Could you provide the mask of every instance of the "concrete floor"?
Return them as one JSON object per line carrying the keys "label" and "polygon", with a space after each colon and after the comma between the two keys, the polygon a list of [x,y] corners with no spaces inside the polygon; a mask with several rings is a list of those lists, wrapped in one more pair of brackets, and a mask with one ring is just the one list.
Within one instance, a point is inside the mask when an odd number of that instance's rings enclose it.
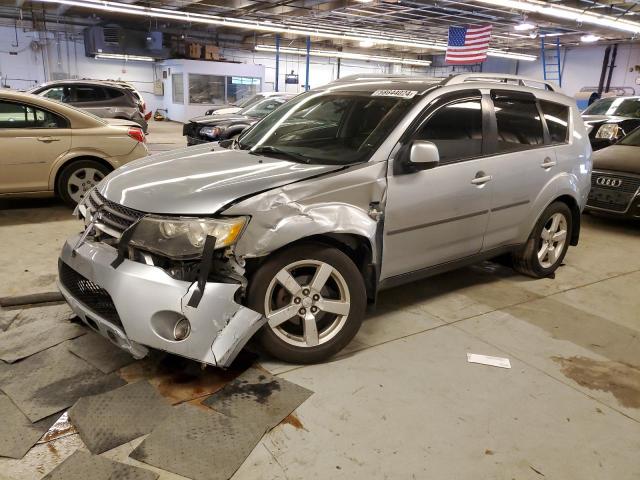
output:
{"label": "concrete floor", "polygon": [[[233,479],[388,478],[489,479],[640,479],[640,224],[585,215],[580,246],[570,250],[555,279],[533,280],[490,262],[381,293],[379,307],[367,317],[357,337],[339,357],[319,366],[295,366],[262,358],[262,367],[316,392],[295,412],[299,422],[283,423],[265,436]],[[4,201],[0,205],[0,296],[51,290],[55,276],[57,252],[64,237],[81,228],[66,209],[53,200]],[[36,446],[21,461],[0,459],[0,473],[16,480],[39,478],[83,444],[76,434]],[[152,124],[150,140],[159,139],[152,149],[167,149],[180,139],[176,124]],[[467,363],[466,352],[509,357],[511,370]],[[103,454],[107,457],[143,466],[126,457],[141,439]],[[27,321],[33,310],[1,312],[0,323],[9,316]],[[57,307],[48,314],[65,315],[65,307]],[[160,471],[162,480],[181,478]]]}

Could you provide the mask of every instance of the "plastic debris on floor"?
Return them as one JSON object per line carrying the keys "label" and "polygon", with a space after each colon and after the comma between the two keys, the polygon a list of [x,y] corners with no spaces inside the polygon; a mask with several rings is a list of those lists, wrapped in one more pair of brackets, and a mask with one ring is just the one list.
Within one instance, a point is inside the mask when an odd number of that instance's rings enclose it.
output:
{"label": "plastic debris on floor", "polygon": [[172,413],[172,407],[157,391],[152,385],[145,381],[139,381],[99,395],[81,398],[69,411],[69,417],[71,422],[77,429],[81,439],[92,453],[99,454],[151,432],[161,421]]}
{"label": "plastic debris on floor", "polygon": [[491,356],[477,354],[467,353],[467,361],[470,363],[475,363],[502,368],[510,369],[511,367],[510,360],[507,358]]}
{"label": "plastic debris on floor", "polygon": [[70,351],[90,364],[105,374],[113,372],[125,366],[134,362],[135,360],[128,352],[118,347],[103,337],[92,332],[88,332],[87,334],[69,341],[67,344]]}
{"label": "plastic debris on floor", "polygon": [[67,321],[65,322],[46,320],[38,320],[0,333],[0,359],[6,362],[11,363],[30,356],[61,343],[67,340],[84,335],[87,331],[85,328]]}
{"label": "plastic debris on floor", "polygon": [[114,461],[82,451],[76,451],[52,471],[45,476],[43,480],[143,480],[156,480],[159,476],[157,473],[141,468]]}

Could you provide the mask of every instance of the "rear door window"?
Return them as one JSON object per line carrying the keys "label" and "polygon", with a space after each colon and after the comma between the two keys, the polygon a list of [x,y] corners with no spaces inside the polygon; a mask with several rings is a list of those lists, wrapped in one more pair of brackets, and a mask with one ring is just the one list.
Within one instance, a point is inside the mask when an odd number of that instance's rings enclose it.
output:
{"label": "rear door window", "polygon": [[14,129],[25,128],[64,128],[68,127],[68,123],[66,119],[54,113],[27,105],[18,103],[0,101],[0,128],[10,128]]}
{"label": "rear door window", "polygon": [[77,102],[84,103],[104,101],[108,98],[104,88],[97,86],[79,85],[75,87],[76,98],[75,101]]}
{"label": "rear door window", "polygon": [[540,101],[540,107],[546,122],[552,144],[568,143],[568,134],[569,130],[568,126],[569,120],[569,107],[564,105],[546,101]]}
{"label": "rear door window", "polygon": [[524,100],[517,97],[511,98],[505,95],[501,95],[493,99],[497,128],[497,153],[504,153],[529,149],[544,145],[544,137],[542,120],[535,101]]}

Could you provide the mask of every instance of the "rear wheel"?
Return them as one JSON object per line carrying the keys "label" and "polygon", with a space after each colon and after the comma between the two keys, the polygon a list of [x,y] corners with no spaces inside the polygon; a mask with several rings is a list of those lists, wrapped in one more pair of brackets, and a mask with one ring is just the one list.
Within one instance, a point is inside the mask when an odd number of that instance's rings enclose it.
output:
{"label": "rear wheel", "polygon": [[561,264],[566,254],[571,236],[572,228],[572,214],[570,209],[564,202],[554,202],[544,211],[535,226],[527,242],[522,250],[514,254],[514,268],[521,273],[537,278],[541,278],[552,275]]}
{"label": "rear wheel", "polygon": [[366,308],[366,293],[362,276],[354,263],[346,254],[334,248],[318,244],[298,246],[279,252],[262,265],[251,279],[248,298],[249,307],[265,314],[268,322],[258,334],[258,338],[263,348],[271,355],[285,361],[299,363],[315,363],[326,359],[340,351],[353,339],[360,327]]}
{"label": "rear wheel", "polygon": [[87,159],[75,161],[64,167],[58,178],[56,190],[61,199],[68,205],[73,207],[83,200],[87,192],[101,181],[111,170],[104,165],[94,160]]}

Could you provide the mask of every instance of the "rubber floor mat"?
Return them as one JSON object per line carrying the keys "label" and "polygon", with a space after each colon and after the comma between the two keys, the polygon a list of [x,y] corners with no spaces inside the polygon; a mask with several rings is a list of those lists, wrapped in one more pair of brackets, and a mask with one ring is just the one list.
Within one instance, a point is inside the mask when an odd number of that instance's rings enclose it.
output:
{"label": "rubber floor mat", "polygon": [[12,363],[27,357],[59,344],[65,341],[85,334],[88,330],[78,325],[68,322],[55,321],[45,319],[31,322],[15,328],[11,328],[4,332],[0,333],[0,359],[6,362]]}
{"label": "rubber floor mat", "polygon": [[227,480],[233,475],[260,440],[265,431],[245,419],[232,418],[203,407],[182,404],[174,408],[173,414],[162,422],[129,456],[146,463],[195,480]]}
{"label": "rubber floor mat", "polygon": [[0,393],[0,417],[1,421],[0,436],[0,456],[21,459],[38,441],[56,421],[57,416],[55,415],[46,418],[34,424],[20,411],[6,395]]}
{"label": "rubber floor mat", "polygon": [[0,387],[11,399],[22,412],[33,422],[63,410],[70,406],[82,397],[102,393],[122,386],[125,382],[115,374],[106,375],[94,368],[83,360],[68,351],[67,346],[63,344],[39,353],[16,364],[14,368],[4,372],[1,380]]}
{"label": "rubber floor mat", "polygon": [[90,331],[85,335],[74,339],[67,343],[69,350],[73,353],[104,373],[111,373],[135,361],[135,359],[126,351],[118,347],[103,337]]}
{"label": "rubber floor mat", "polygon": [[313,392],[305,388],[256,368],[250,368],[220,390],[201,403],[223,414],[236,418],[246,418],[264,426],[265,431],[275,427],[309,397]]}
{"label": "rubber floor mat", "polygon": [[81,451],[76,451],[52,471],[43,478],[43,480],[156,480],[159,476],[159,474],[145,469],[117,462]]}
{"label": "rubber floor mat", "polygon": [[145,381],[141,381],[121,387],[115,390],[94,396],[81,398],[69,411],[69,418],[78,431],[81,438],[90,451],[95,454],[99,454],[116,447],[150,432],[164,419],[172,414],[172,407],[157,391],[152,385]]}

